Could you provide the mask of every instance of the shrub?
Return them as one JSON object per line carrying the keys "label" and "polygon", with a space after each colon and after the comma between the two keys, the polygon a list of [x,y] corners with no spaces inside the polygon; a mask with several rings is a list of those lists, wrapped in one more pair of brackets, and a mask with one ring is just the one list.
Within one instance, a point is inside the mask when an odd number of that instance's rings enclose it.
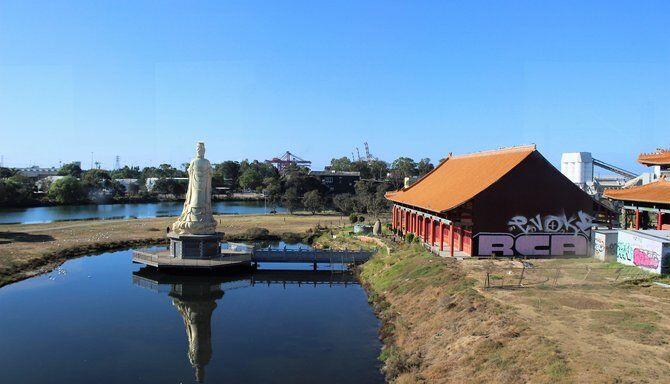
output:
{"label": "shrub", "polygon": [[270,233],[268,229],[264,228],[256,227],[251,227],[245,231],[245,237],[249,239],[263,239],[268,237]]}
{"label": "shrub", "polygon": [[365,217],[364,216],[360,216],[358,219],[358,222],[362,222],[361,223],[365,221]]}
{"label": "shrub", "polygon": [[413,242],[414,238],[414,234],[412,233],[407,233],[405,236],[405,241],[409,243]]}
{"label": "shrub", "polygon": [[358,217],[355,213],[351,213],[353,214],[350,214],[349,219],[352,224],[357,222],[358,221]]}

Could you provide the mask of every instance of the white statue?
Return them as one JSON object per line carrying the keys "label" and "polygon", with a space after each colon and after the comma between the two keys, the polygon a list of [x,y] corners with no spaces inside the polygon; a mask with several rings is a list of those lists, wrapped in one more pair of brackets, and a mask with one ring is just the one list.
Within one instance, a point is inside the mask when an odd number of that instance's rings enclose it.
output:
{"label": "white statue", "polygon": [[183,210],[177,221],[172,226],[173,231],[177,234],[215,234],[216,222],[213,217],[211,205],[211,192],[212,168],[210,162],[204,158],[205,148],[203,142],[197,142],[197,157],[190,162],[188,170],[189,178],[188,189]]}

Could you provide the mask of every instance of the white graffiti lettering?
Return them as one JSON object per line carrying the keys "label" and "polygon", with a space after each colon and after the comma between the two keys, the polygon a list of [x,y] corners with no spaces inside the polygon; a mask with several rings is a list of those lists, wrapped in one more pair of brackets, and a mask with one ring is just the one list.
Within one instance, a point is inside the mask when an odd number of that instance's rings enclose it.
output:
{"label": "white graffiti lettering", "polygon": [[475,236],[477,242],[478,256],[489,256],[493,254],[504,256],[511,256],[516,254],[530,256],[554,256],[573,255],[582,256],[587,254],[588,250],[588,240],[586,236],[582,234],[574,235],[570,234],[544,233],[536,233],[522,234],[515,236],[511,234],[503,233],[480,233]]}
{"label": "white graffiti lettering", "polygon": [[511,232],[518,231],[525,234],[541,232],[552,233],[571,233],[574,235],[583,234],[589,236],[594,218],[583,211],[578,211],[577,216],[573,215],[569,218],[564,214],[560,215],[547,215],[543,217],[539,214],[531,218],[528,218],[522,215],[518,215],[511,218],[508,223]]}

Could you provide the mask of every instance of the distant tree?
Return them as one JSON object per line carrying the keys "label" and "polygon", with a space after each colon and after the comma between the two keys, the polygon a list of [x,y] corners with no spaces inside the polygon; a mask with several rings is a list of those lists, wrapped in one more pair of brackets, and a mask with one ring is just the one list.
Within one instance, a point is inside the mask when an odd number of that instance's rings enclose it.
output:
{"label": "distant tree", "polygon": [[134,167],[130,167],[126,165],[122,168],[111,171],[110,176],[114,179],[136,179],[140,177],[141,173],[139,167],[135,166]]}
{"label": "distant tree", "polygon": [[10,207],[22,205],[32,200],[32,194],[34,186],[33,182],[29,179],[19,174],[16,174],[8,178],[0,179],[0,206]]}
{"label": "distant tree", "polygon": [[83,183],[73,176],[66,176],[64,178],[54,181],[49,188],[48,195],[49,198],[61,204],[68,204],[85,201],[89,198],[85,187]]}
{"label": "distant tree", "polygon": [[370,170],[371,174],[371,178],[378,180],[385,180],[389,171],[389,165],[385,161],[379,160],[374,160],[368,163]]}
{"label": "distant tree", "polygon": [[180,196],[186,193],[187,189],[187,182],[180,180],[176,180],[172,178],[159,178],[155,183],[153,188],[153,192],[160,194],[169,195]]}
{"label": "distant tree", "polygon": [[248,167],[239,177],[239,183],[240,187],[244,189],[255,190],[262,187],[263,175],[256,169],[252,167]]}
{"label": "distant tree", "polygon": [[240,163],[233,161],[225,161],[221,163],[214,165],[213,174],[213,182],[214,186],[220,187],[225,186],[235,189],[238,185],[238,180],[240,173]]}
{"label": "distant tree", "polygon": [[317,211],[322,211],[325,205],[324,198],[318,190],[313,190],[306,193],[303,197],[302,202],[304,207],[314,215]]}
{"label": "distant tree", "polygon": [[281,184],[279,180],[274,178],[266,178],[263,183],[265,188],[263,190],[266,197],[267,201],[272,207],[276,207],[280,204],[282,196],[282,189]]}
{"label": "distant tree", "polygon": [[0,167],[0,179],[8,178],[13,176],[17,173],[16,169],[3,167]]}
{"label": "distant tree", "polygon": [[85,186],[91,190],[96,190],[104,188],[111,188],[111,176],[109,172],[105,170],[99,169],[91,169],[83,173],[81,179]]}
{"label": "distant tree", "polygon": [[422,176],[434,169],[434,165],[431,163],[429,158],[422,158],[417,165],[417,168],[418,176]]}
{"label": "distant tree", "polygon": [[80,178],[82,174],[82,171],[81,166],[75,163],[67,163],[69,164],[65,164],[59,169],[58,174],[60,176],[72,176],[76,178]]}
{"label": "distant tree", "polygon": [[333,197],[333,204],[343,215],[348,215],[354,212],[355,206],[354,197],[350,194],[338,194]]}
{"label": "distant tree", "polygon": [[329,170],[338,171],[351,171],[352,169],[352,164],[351,160],[347,157],[342,157],[337,159],[335,158],[331,159],[330,167],[329,165],[328,168]]}
{"label": "distant tree", "polygon": [[413,159],[406,157],[401,157],[393,161],[391,168],[391,174],[392,172],[394,186],[397,188],[402,187],[405,177],[412,177],[418,175],[417,163]]}
{"label": "distant tree", "polygon": [[291,214],[300,207],[300,198],[296,189],[294,188],[288,188],[284,193],[281,200],[282,202],[282,206],[287,209]]}

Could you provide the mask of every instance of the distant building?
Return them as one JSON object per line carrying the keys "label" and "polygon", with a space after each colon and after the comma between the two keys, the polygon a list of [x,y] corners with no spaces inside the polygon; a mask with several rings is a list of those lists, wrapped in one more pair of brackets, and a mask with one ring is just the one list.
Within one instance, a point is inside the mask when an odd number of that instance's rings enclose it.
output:
{"label": "distant building", "polygon": [[37,166],[33,166],[25,168],[17,168],[18,173],[26,177],[32,178],[39,179],[49,176],[56,176],[58,173],[58,168],[53,167],[49,168],[44,168]]}
{"label": "distant building", "polygon": [[392,226],[403,234],[412,233],[433,251],[441,255],[462,256],[518,255],[535,256],[587,255],[592,227],[599,222],[609,222],[615,217],[613,212],[581,190],[546,160],[532,145],[448,157],[433,170],[409,186],[386,194],[386,198],[393,202]]}
{"label": "distant building", "polygon": [[654,153],[639,155],[638,162],[648,166],[654,167],[654,175],[659,176],[654,181],[641,185],[637,185],[622,189],[606,189],[603,196],[623,203],[622,212],[624,219],[623,228],[636,229],[655,229],[659,230],[670,229],[670,150],[659,149]]}
{"label": "distant building", "polygon": [[[569,179],[581,189],[597,199],[601,197],[604,189],[616,189],[635,184],[648,182],[650,179],[648,174],[638,175],[594,158],[590,152],[573,152],[571,153],[563,153],[561,159],[561,173]],[[594,170],[596,166],[615,175],[597,175]]]}
{"label": "distant building", "polygon": [[308,174],[318,179],[324,186],[328,188],[328,193],[330,194],[355,193],[355,183],[360,180],[360,172],[354,172],[332,171],[325,170],[323,171],[312,171]]}

